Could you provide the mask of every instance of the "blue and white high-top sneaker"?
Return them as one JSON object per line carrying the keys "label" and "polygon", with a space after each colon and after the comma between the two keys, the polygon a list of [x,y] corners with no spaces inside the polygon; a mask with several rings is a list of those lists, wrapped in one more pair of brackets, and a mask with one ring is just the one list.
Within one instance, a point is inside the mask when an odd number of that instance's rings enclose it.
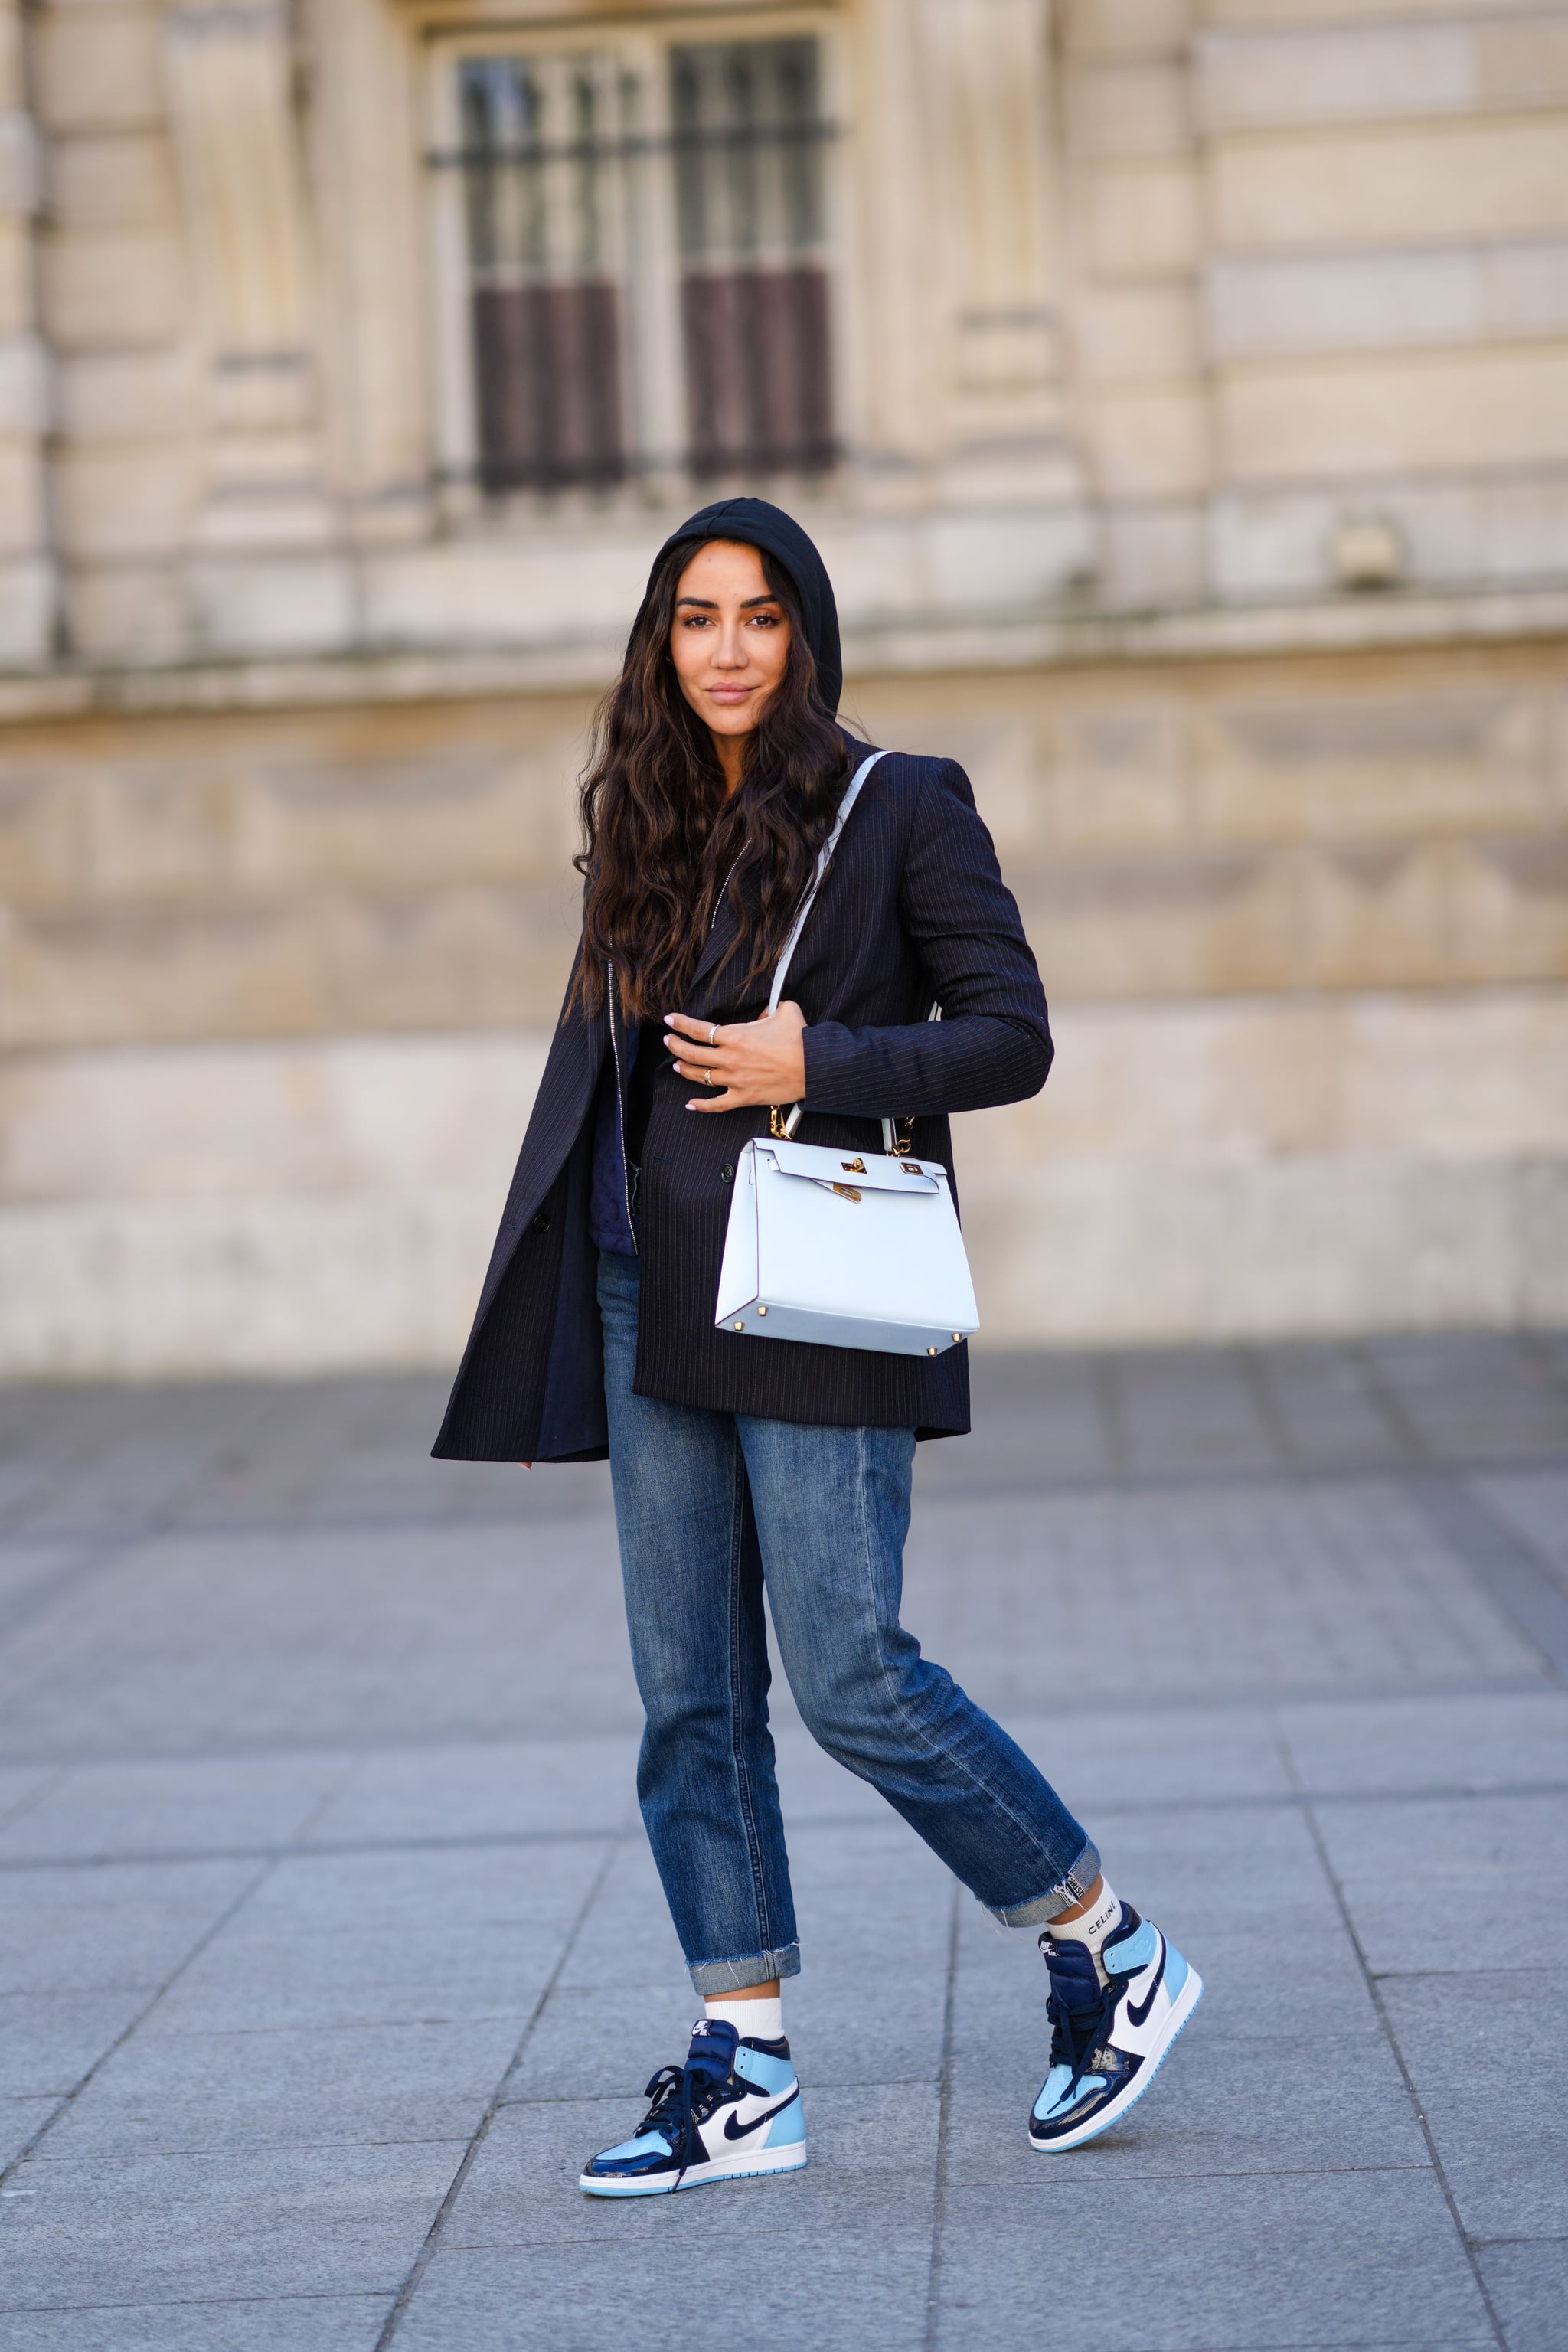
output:
{"label": "blue and white high-top sneaker", "polygon": [[793,2170],[806,2164],[806,2151],[801,2095],[786,2042],[742,2039],[728,2021],[703,2018],[694,2025],[685,2067],[664,2066],[646,2087],[650,2109],[631,2138],[592,2158],[579,2180],[582,2190],[603,2197],[647,2196],[689,2189],[706,2182]]}
{"label": "blue and white high-top sneaker", "polygon": [[1037,1940],[1049,1971],[1051,1990],[1047,2010],[1054,2025],[1049,2073],[1031,2112],[1028,2137],[1036,2148],[1053,2152],[1079,2146],[1114,2125],[1147,2088],[1168,2050],[1202,1996],[1202,1980],[1158,1929],[1123,1902],[1120,1923],[1101,1947],[1100,1959],[1110,1982],[1101,1989],[1090,1953],[1083,1943],[1052,1938],[1047,1929]]}

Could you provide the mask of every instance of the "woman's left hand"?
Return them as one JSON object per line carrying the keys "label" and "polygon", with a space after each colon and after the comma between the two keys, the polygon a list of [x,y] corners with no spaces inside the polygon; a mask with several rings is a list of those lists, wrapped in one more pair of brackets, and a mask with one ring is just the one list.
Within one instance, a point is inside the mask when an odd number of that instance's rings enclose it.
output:
{"label": "woman's left hand", "polygon": [[799,1003],[786,1000],[773,1013],[750,1024],[715,1024],[679,1014],[666,1015],[664,1044],[676,1058],[675,1068],[685,1078],[725,1090],[719,1096],[688,1101],[687,1109],[703,1112],[726,1111],[752,1106],[791,1105],[804,1097],[805,1077],[803,1034],[807,1024]]}

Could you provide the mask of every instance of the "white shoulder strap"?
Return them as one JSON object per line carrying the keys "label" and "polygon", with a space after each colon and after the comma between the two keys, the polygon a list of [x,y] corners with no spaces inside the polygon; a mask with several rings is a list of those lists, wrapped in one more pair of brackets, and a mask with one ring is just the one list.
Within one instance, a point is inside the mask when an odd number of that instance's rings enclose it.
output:
{"label": "white shoulder strap", "polygon": [[819,851],[815,875],[782,950],[773,981],[768,1007],[769,1015],[774,1014],[781,1001],[788,967],[846,824],[869,772],[885,752],[879,750],[870,753],[857,769],[842,798],[833,827]]}

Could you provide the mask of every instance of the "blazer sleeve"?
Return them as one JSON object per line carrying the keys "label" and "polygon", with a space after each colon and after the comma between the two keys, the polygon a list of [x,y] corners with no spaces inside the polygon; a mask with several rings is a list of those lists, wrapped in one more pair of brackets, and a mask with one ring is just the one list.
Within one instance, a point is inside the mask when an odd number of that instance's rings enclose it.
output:
{"label": "blazer sleeve", "polygon": [[854,1028],[835,1023],[812,1024],[804,1033],[807,1107],[855,1116],[906,1116],[955,1113],[1026,1098],[1043,1087],[1053,1056],[1046,999],[1016,902],[1002,879],[990,834],[974,808],[967,780],[952,762],[922,779],[900,881],[900,915],[942,1010],[939,1023]]}

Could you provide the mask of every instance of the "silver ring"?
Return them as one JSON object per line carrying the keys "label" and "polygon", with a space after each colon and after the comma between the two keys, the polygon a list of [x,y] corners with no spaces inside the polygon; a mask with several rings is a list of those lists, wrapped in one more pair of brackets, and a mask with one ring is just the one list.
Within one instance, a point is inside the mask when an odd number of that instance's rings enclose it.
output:
{"label": "silver ring", "polygon": [[710,1024],[710,1048],[714,1043],[716,1035],[716,1023]]}

